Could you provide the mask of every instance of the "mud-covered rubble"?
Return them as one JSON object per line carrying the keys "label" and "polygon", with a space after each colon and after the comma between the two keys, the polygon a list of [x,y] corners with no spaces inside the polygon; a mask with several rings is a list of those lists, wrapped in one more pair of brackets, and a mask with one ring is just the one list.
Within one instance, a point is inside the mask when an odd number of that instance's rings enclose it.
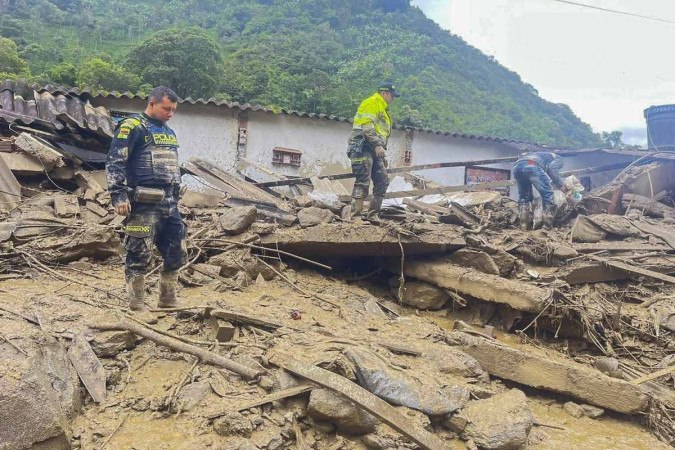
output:
{"label": "mud-covered rubble", "polygon": [[[491,449],[548,448],[568,444],[590,447],[609,440],[614,448],[664,448],[673,443],[673,372],[637,384],[640,377],[674,365],[675,290],[668,277],[675,272],[671,194],[645,199],[643,193],[626,192],[615,202],[621,214],[609,213],[607,203],[589,196],[578,212],[560,218],[554,230],[517,231],[517,207],[511,199],[485,192],[414,199],[384,211],[378,224],[349,217],[349,200],[323,194],[300,196],[291,201],[279,198],[209,164],[197,161],[190,168],[221,191],[184,193],[180,208],[188,225],[188,262],[181,272],[181,309],[157,312],[157,325],[139,324],[126,309],[122,272],[121,219],[114,216],[101,171],[91,171],[58,150],[48,174],[60,170],[60,183],[35,172],[11,170],[22,187],[22,198],[5,208],[0,223],[0,350],[6,363],[0,378],[0,416],[13,426],[1,428],[0,448],[26,448],[38,443],[56,448],[317,448],[480,448]],[[86,372],[67,356],[80,335],[101,363],[105,373]],[[84,380],[106,383],[105,398],[96,404],[92,385]],[[54,158],[52,152],[18,150],[32,158]],[[156,297],[157,272],[149,274],[149,299]],[[294,376],[287,360],[300,367]],[[324,371],[338,377],[336,386]]]}

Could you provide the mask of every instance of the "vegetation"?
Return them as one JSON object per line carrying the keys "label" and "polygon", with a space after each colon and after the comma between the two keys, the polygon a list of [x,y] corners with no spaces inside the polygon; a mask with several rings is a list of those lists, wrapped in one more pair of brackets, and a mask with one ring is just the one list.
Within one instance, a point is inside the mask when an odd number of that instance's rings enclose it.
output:
{"label": "vegetation", "polygon": [[405,0],[23,0],[0,0],[0,49],[0,77],[32,77],[35,81],[94,87],[109,90],[146,90],[150,85],[165,84],[174,88],[181,96],[208,97],[261,104],[277,110],[283,108],[351,117],[361,99],[372,93],[379,82],[387,78],[395,81],[403,96],[394,103],[392,114],[397,123],[451,131],[498,136],[566,146],[601,145],[602,140],[565,105],[544,101],[533,87],[523,82],[518,75],[441,28]]}

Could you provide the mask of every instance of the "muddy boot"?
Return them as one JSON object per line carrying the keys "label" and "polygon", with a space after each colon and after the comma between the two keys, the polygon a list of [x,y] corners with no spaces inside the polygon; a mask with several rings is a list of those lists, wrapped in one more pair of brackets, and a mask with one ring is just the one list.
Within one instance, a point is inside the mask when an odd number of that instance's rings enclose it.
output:
{"label": "muddy boot", "polygon": [[375,197],[370,201],[369,209],[367,214],[366,219],[367,220],[374,224],[379,224],[380,220],[379,213],[383,202],[383,198],[379,197]]}
{"label": "muddy boot", "polygon": [[157,317],[149,311],[144,302],[145,284],[145,277],[142,275],[136,276],[127,282],[127,290],[129,302],[129,308],[139,320],[148,323],[157,323]]}
{"label": "muddy boot", "polygon": [[552,229],[555,217],[556,209],[555,204],[544,205],[542,218],[543,224],[544,229]]}
{"label": "muddy boot", "polygon": [[172,308],[177,306],[177,297],[176,293],[178,272],[176,271],[171,272],[161,273],[159,284],[159,295],[158,308]]}
{"label": "muddy boot", "polygon": [[519,221],[521,231],[526,231],[532,227],[532,216],[531,203],[520,203],[519,206]]}
{"label": "muddy boot", "polygon": [[352,220],[356,219],[361,218],[363,211],[363,207],[364,199],[362,198],[354,198],[353,201],[352,207],[351,218]]}

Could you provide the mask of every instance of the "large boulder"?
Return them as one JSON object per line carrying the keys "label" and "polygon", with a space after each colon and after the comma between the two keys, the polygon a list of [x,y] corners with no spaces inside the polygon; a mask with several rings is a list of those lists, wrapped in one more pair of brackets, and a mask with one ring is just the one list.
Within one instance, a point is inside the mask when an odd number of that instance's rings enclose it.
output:
{"label": "large boulder", "polygon": [[[17,346],[27,353],[27,357],[5,342],[0,342],[0,427],[0,449],[19,449],[33,447],[57,449],[70,449],[71,428],[70,423],[75,412],[79,408],[81,392],[78,377],[69,360],[64,348],[54,339],[25,326],[0,319],[0,327]],[[21,335],[21,339],[13,338]]]}
{"label": "large boulder", "polygon": [[378,421],[375,417],[355,405],[355,404],[343,397],[326,389],[314,389],[311,393],[307,412],[309,416],[318,421],[333,423],[340,431],[346,434],[357,435],[370,433],[374,431]]}
{"label": "large boulder", "polygon": [[463,440],[472,440],[479,448],[491,450],[511,450],[519,449],[525,445],[534,420],[532,412],[528,405],[525,394],[521,390],[513,389],[486,399],[470,402],[462,409],[462,415],[466,418],[467,424],[461,434]]}
{"label": "large boulder", "polygon": [[253,206],[243,206],[239,207],[233,207],[219,217],[219,221],[222,228],[226,233],[233,235],[237,235],[242,233],[248,229],[256,220],[257,216],[257,209]]}
{"label": "large boulder", "polygon": [[403,293],[401,300],[404,304],[411,306],[418,309],[429,310],[437,310],[443,307],[449,298],[449,296],[445,290],[426,282],[420,281],[411,281],[405,283]]}

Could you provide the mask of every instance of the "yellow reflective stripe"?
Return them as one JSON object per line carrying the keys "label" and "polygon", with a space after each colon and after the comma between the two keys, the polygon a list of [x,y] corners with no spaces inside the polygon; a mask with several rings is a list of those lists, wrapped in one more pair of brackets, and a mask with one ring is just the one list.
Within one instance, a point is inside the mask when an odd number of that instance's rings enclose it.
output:
{"label": "yellow reflective stripe", "polygon": [[363,112],[357,112],[356,117],[355,115],[355,120],[365,118],[373,121],[377,120],[377,115],[375,114]]}
{"label": "yellow reflective stripe", "polygon": [[361,157],[357,158],[351,158],[351,163],[352,163],[356,164],[365,162],[369,158],[365,157]]}
{"label": "yellow reflective stripe", "polygon": [[149,226],[135,225],[130,225],[126,226],[125,230],[127,233],[136,232],[145,232],[149,233],[150,232],[150,228]]}

